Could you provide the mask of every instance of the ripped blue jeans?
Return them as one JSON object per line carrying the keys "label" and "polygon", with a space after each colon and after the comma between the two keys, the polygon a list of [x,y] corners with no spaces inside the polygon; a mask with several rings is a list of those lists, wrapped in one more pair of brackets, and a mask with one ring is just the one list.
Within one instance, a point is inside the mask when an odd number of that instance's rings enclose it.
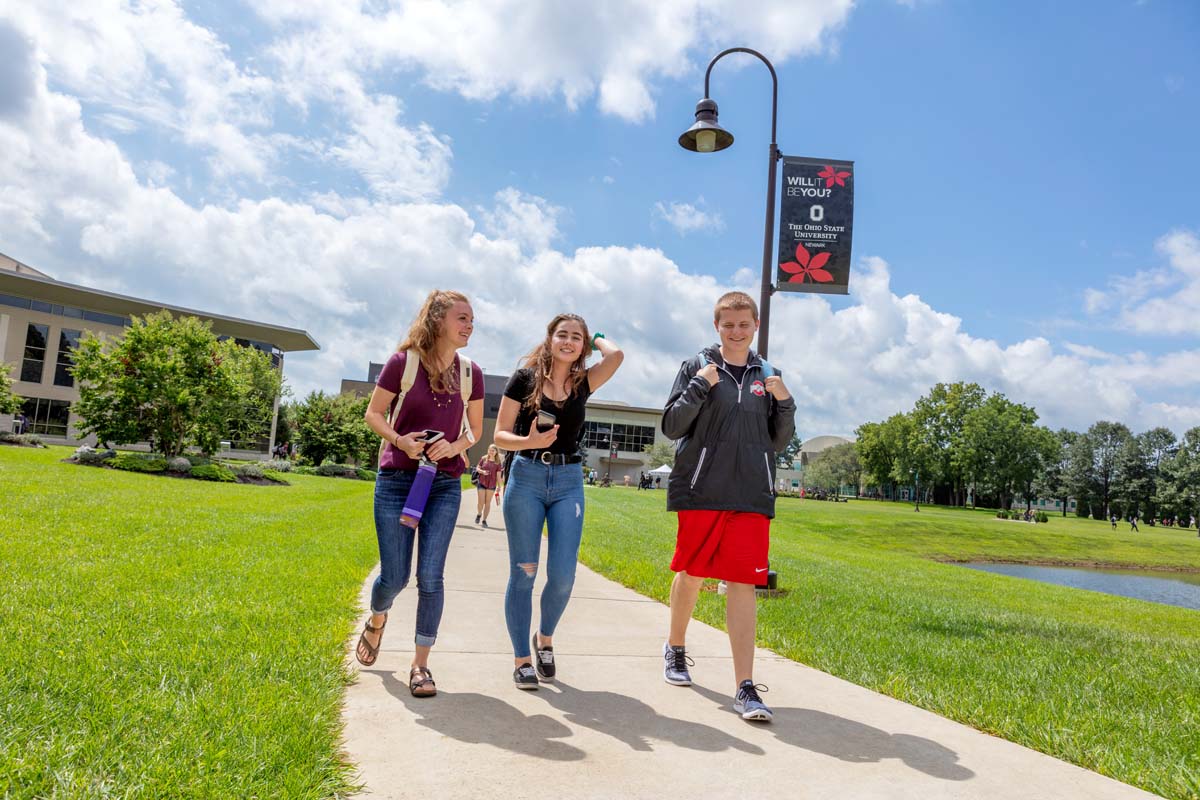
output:
{"label": "ripped blue jeans", "polygon": [[548,465],[517,455],[513,460],[504,494],[503,509],[509,547],[510,571],[505,598],[506,623],[516,658],[530,657],[533,586],[538,566],[543,525],[547,528],[548,547],[546,570],[547,580],[541,595],[539,630],[544,636],[552,636],[569,600],[573,586],[583,525],[584,501],[582,468],[580,464]]}

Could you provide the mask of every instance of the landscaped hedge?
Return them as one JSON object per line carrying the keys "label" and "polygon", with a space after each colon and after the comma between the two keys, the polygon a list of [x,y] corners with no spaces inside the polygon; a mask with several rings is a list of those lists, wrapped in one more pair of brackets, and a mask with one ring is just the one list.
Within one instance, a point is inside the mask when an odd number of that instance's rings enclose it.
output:
{"label": "landscaped hedge", "polygon": [[119,452],[106,463],[116,469],[138,472],[151,473],[165,472],[167,468],[167,462],[165,458],[155,455],[130,452]]}
{"label": "landscaped hedge", "polygon": [[225,482],[232,482],[236,481],[235,473],[226,467],[219,464],[203,464],[192,467],[189,473],[190,477],[198,479]]}

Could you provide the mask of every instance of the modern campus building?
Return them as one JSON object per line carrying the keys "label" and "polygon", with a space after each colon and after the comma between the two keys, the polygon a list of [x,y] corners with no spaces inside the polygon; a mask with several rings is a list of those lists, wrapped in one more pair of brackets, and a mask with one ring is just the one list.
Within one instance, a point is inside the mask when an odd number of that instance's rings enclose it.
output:
{"label": "modern campus building", "polygon": [[[131,323],[131,317],[167,310],[176,316],[192,316],[211,323],[213,333],[269,354],[275,367],[282,370],[284,353],[320,349],[317,343],[305,331],[200,311],[56,281],[44,273],[0,253],[0,361],[6,366],[15,366],[13,391],[25,399],[23,410],[28,420],[29,431],[54,444],[78,444],[76,418],[70,409],[80,396],[71,372],[73,349],[85,331],[101,336],[120,336]],[[0,414],[0,430],[12,430],[13,417]],[[269,439],[250,449],[261,452],[273,443],[274,425]],[[94,445],[94,436],[81,441]]]}

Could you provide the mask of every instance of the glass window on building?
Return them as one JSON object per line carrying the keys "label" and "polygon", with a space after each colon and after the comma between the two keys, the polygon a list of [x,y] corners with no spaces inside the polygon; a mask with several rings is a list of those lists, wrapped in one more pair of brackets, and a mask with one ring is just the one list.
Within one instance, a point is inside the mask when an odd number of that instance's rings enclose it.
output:
{"label": "glass window on building", "polygon": [[28,327],[25,347],[21,370],[20,380],[25,382],[40,383],[42,379],[48,335],[48,325],[30,323]]}
{"label": "glass window on building", "polygon": [[22,409],[29,421],[29,432],[57,437],[67,437],[70,405],[70,401],[39,398],[27,398],[24,403]]}
{"label": "glass window on building", "polygon": [[614,443],[618,451],[643,453],[645,446],[654,443],[655,428],[651,426],[597,422],[585,421],[584,447],[609,451]]}
{"label": "glass window on building", "polygon": [[74,366],[73,353],[78,344],[82,331],[62,329],[60,335],[54,381],[55,386],[70,387],[74,386],[74,379],[71,370]]}

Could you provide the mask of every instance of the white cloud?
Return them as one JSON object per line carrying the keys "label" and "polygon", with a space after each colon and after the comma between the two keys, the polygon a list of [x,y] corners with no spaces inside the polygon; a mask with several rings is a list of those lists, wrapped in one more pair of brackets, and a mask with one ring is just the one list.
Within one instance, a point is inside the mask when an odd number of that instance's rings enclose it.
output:
{"label": "white cloud", "polygon": [[657,202],[653,210],[655,216],[667,222],[681,235],[697,232],[717,233],[724,229],[724,221],[722,215],[718,212],[704,210],[705,202],[703,197],[699,197],[695,204],[672,201],[668,203]]}
{"label": "white cloud", "polygon": [[594,95],[601,110],[636,122],[654,115],[654,82],[695,72],[728,41],[752,41],[778,63],[825,49],[850,12],[853,0],[762,0],[751,10],[736,0],[673,0],[651,3],[640,0],[611,0],[601,3],[565,3],[554,0],[408,0],[385,10],[291,0],[268,0],[255,5],[256,12],[279,30],[301,27],[302,33],[288,33],[274,51],[286,63],[306,62],[307,82],[292,81],[294,95],[307,96],[309,86],[323,83],[342,73],[396,66],[416,69],[428,85],[473,99],[490,100],[508,92],[521,98],[543,98],[558,94],[572,110]]}
{"label": "white cloud", "polygon": [[1200,239],[1194,231],[1175,230],[1156,241],[1156,250],[1168,261],[1165,268],[1138,271],[1130,276],[1120,276],[1110,279],[1106,290],[1088,288],[1084,295],[1084,309],[1091,314],[1098,314],[1113,308],[1118,309],[1117,325],[1140,334],[1164,334],[1171,335],[1200,333]]}

